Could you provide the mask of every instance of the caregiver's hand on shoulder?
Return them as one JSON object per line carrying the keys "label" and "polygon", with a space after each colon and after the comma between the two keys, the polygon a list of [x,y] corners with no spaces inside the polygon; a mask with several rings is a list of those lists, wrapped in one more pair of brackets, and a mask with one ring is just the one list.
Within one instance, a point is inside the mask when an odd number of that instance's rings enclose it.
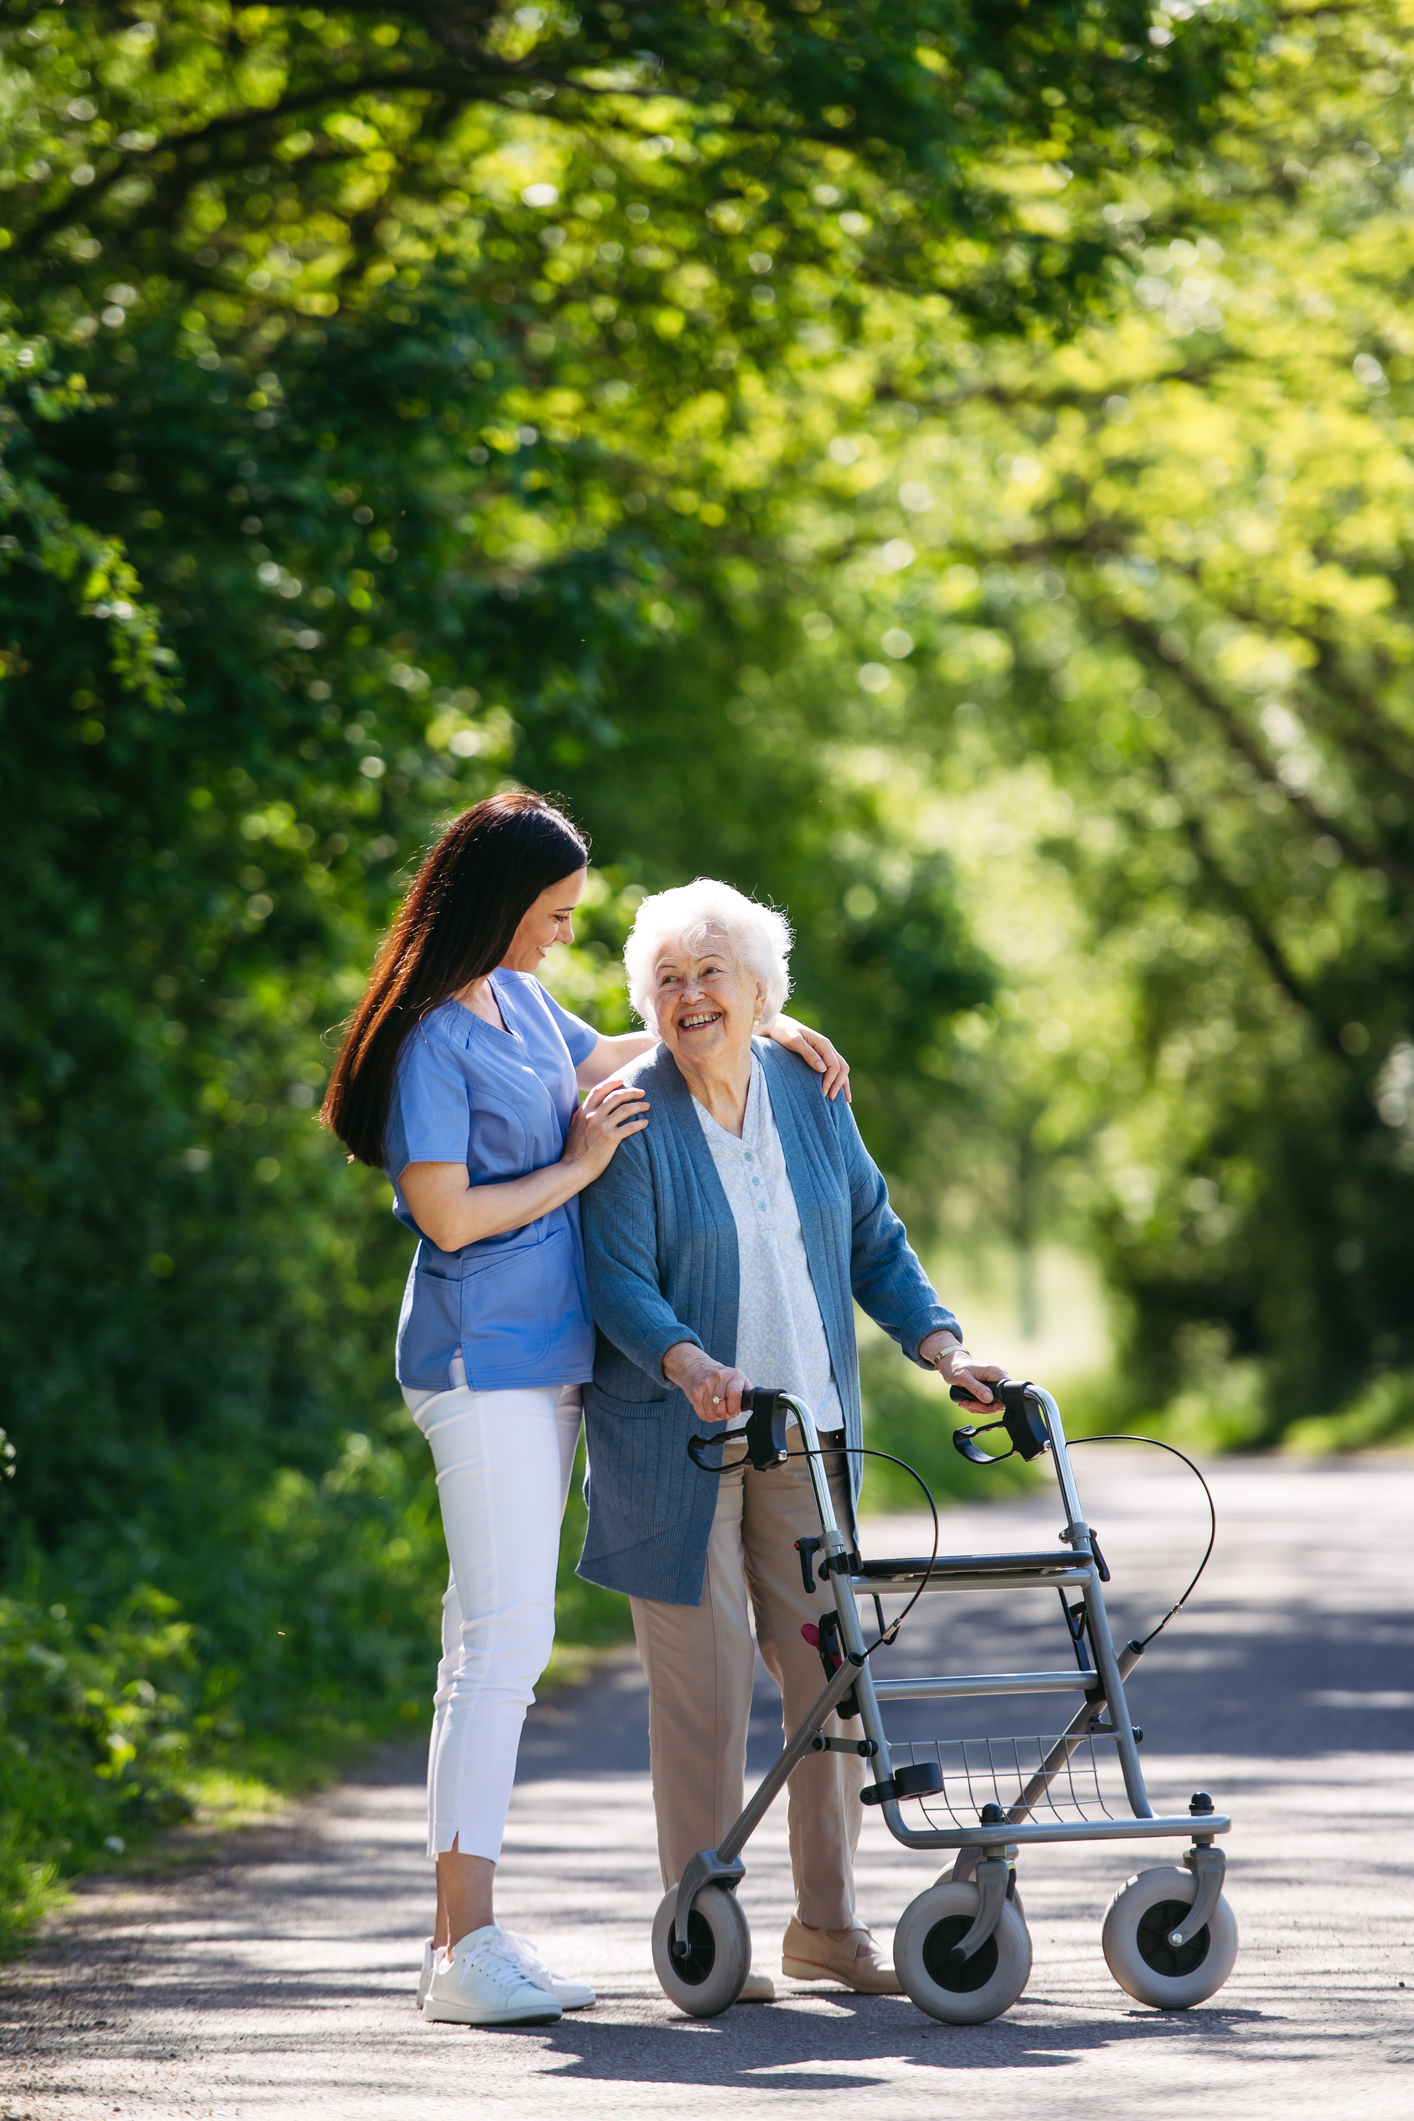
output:
{"label": "caregiver's hand on shoulder", "polygon": [[586,1183],[606,1169],[622,1139],[641,1131],[648,1125],[649,1102],[641,1090],[624,1085],[621,1077],[611,1076],[592,1088],[570,1123],[561,1162],[581,1165],[587,1174]]}
{"label": "caregiver's hand on shoulder", "polygon": [[993,1412],[998,1404],[989,1387],[1007,1376],[1006,1366],[977,1361],[951,1333],[939,1332],[928,1336],[920,1345],[920,1358],[935,1367],[946,1386],[962,1386],[970,1397],[960,1404],[971,1412]]}
{"label": "caregiver's hand on shoulder", "polygon": [[706,1423],[719,1423],[741,1415],[741,1391],[750,1389],[750,1380],[739,1368],[718,1363],[692,1342],[682,1342],[669,1349],[662,1360],[663,1373],[668,1380],[684,1391],[699,1419]]}
{"label": "caregiver's hand on shoulder", "polygon": [[843,1090],[847,1102],[852,1102],[849,1084],[850,1065],[824,1034],[785,1015],[779,1015],[765,1031],[765,1035],[797,1055],[822,1076],[821,1087],[823,1094],[833,1100]]}

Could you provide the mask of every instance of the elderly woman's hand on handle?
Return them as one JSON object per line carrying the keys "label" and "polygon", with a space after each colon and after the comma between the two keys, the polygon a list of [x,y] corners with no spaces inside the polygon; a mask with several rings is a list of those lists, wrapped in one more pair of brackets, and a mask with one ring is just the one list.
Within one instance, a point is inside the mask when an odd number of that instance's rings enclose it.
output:
{"label": "elderly woman's hand on handle", "polygon": [[717,1362],[693,1342],[681,1342],[669,1349],[662,1359],[664,1377],[684,1391],[699,1419],[706,1423],[719,1423],[741,1415],[741,1392],[750,1389],[750,1380],[740,1368]]}
{"label": "elderly woman's hand on handle", "polygon": [[949,1331],[938,1331],[926,1337],[920,1345],[920,1359],[936,1368],[946,1387],[961,1386],[969,1395],[968,1399],[957,1403],[968,1411],[980,1413],[994,1412],[998,1403],[989,1387],[1005,1378],[1008,1373],[1004,1366],[977,1361]]}
{"label": "elderly woman's hand on handle", "polygon": [[[708,1424],[735,1419],[741,1412],[741,1392],[750,1389],[751,1381],[741,1369],[716,1361],[693,1342],[681,1342],[670,1348],[661,1360],[664,1377],[684,1391],[700,1420]],[[970,1396],[959,1404],[973,1413],[994,1412],[998,1403],[989,1387],[1008,1376],[1005,1366],[977,1361],[950,1332],[936,1331],[920,1343],[920,1359],[936,1369],[946,1386],[961,1386]]]}

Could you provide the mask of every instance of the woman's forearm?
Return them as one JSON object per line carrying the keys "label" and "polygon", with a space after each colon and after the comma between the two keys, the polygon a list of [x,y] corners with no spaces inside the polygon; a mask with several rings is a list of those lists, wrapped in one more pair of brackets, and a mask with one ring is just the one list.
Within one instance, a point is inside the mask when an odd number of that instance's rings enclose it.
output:
{"label": "woman's forearm", "polygon": [[565,1159],[514,1180],[470,1187],[465,1166],[429,1163],[408,1165],[398,1182],[420,1231],[441,1251],[452,1252],[484,1239],[529,1225],[582,1190],[590,1174],[582,1163]]}
{"label": "woman's forearm", "polygon": [[650,1049],[657,1041],[653,1034],[643,1031],[611,1038],[601,1037],[593,1050],[576,1068],[576,1080],[581,1088],[587,1088],[601,1081]]}
{"label": "woman's forearm", "polygon": [[621,1142],[647,1125],[649,1107],[645,1093],[611,1079],[595,1086],[571,1119],[560,1160],[521,1177],[472,1187],[465,1164],[427,1161],[408,1164],[398,1181],[419,1230],[443,1251],[451,1251],[532,1224],[578,1193],[606,1168]]}

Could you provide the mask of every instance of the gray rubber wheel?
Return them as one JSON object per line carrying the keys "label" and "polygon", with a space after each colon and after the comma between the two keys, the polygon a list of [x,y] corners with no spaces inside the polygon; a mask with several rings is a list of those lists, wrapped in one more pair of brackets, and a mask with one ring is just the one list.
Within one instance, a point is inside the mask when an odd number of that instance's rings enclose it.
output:
{"label": "gray rubber wheel", "polygon": [[689,1920],[688,1955],[681,1961],[669,1951],[669,1938],[676,1911],[676,1886],[665,1895],[654,1918],[652,1941],[654,1967],[665,1995],[685,2014],[703,2018],[719,2015],[737,2001],[750,1969],[750,1934],[747,1920],[735,1893],[715,1884],[699,1891]]}
{"label": "gray rubber wheel", "polygon": [[950,1962],[950,1952],[973,1924],[979,1905],[979,1891],[974,1884],[946,1882],[934,1885],[908,1905],[898,1923],[893,1940],[894,1966],[905,1991],[919,2009],[944,2023],[975,2024],[996,2018],[1012,2006],[1025,1989],[1033,1963],[1029,1932],[1013,1901],[1005,1901],[997,1930],[961,1967]]}
{"label": "gray rubber wheel", "polygon": [[1166,1939],[1192,1906],[1198,1888],[1192,1873],[1175,1865],[1150,1869],[1129,1880],[1116,1894],[1107,1911],[1102,1932],[1103,1955],[1116,1982],[1130,1997],[1160,2009],[1181,2010],[1207,2000],[1226,1983],[1235,1962],[1238,1940],[1236,1920],[1226,1899],[1221,1897],[1209,1922],[1189,1944],[1175,1948]]}

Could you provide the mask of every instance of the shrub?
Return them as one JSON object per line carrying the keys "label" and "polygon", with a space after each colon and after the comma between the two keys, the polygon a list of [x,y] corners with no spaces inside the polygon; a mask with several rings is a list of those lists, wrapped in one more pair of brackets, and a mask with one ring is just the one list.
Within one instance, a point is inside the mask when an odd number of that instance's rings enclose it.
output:
{"label": "shrub", "polygon": [[196,1671],[189,1626],[178,1618],[174,1601],[147,1585],[130,1594],[108,1625],[78,1625],[63,1604],[43,1605],[16,1598],[0,1598],[0,1939],[29,1923],[56,1879],[123,1850],[134,1831],[183,1819],[191,1809],[183,1790]]}

